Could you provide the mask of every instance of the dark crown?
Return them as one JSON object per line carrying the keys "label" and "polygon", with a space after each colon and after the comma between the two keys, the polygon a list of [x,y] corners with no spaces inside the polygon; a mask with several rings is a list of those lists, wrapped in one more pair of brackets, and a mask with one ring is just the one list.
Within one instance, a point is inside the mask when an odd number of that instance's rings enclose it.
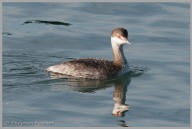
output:
{"label": "dark crown", "polygon": [[128,36],[128,31],[126,29],[122,28],[116,28],[112,31],[111,36],[112,37],[120,35],[127,38]]}

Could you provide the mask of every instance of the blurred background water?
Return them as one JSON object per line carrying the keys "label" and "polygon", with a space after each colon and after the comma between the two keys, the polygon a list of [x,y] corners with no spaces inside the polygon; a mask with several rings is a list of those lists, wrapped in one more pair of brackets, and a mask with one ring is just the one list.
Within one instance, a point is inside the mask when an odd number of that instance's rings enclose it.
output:
{"label": "blurred background water", "polygon": [[[3,126],[95,126],[101,127],[110,126],[122,126],[145,127],[155,126],[160,127],[167,126],[172,127],[185,126],[190,126],[190,105],[189,96],[190,92],[189,75],[190,31],[189,27],[190,19],[190,3],[178,3],[3,3]],[[113,58],[110,40],[110,32],[117,27],[123,27],[129,30],[129,40],[133,46],[125,46],[124,51],[133,73],[117,81],[108,82],[62,79],[54,79],[47,73],[43,69],[51,65],[67,61],[73,58],[95,57],[108,59],[112,60]],[[128,104],[131,108],[120,117],[116,116],[111,116],[117,96],[124,96],[124,103]],[[61,25],[49,23],[38,22],[34,20],[49,21],[56,21],[60,23],[69,23],[69,25]],[[142,71],[142,75],[136,73]]]}

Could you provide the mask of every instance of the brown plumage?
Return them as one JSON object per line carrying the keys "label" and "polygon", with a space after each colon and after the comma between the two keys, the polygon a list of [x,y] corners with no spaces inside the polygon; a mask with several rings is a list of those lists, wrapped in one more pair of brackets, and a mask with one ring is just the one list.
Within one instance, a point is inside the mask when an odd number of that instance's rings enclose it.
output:
{"label": "brown plumage", "polygon": [[[83,77],[81,78],[99,79],[106,79],[112,77],[114,77],[122,68],[122,66],[118,66],[113,63],[113,61],[106,60],[102,59],[84,58],[85,59],[81,59],[73,60],[59,64],[53,66],[46,70],[49,72],[51,72],[53,68],[54,70],[54,72],[57,73],[65,73],[68,75],[74,76],[79,78]],[[63,66],[65,67],[62,67]]]}
{"label": "brown plumage", "polygon": [[117,28],[113,30],[111,34],[111,41],[113,52],[114,57],[114,61],[105,60],[101,59],[94,59],[90,58],[80,59],[73,60],[59,64],[51,66],[46,69],[46,71],[56,73],[72,76],[78,78],[100,79],[105,79],[117,76],[126,72],[129,70],[127,66],[128,66],[127,62],[123,53],[123,45],[127,43],[127,44],[131,44],[130,43],[127,38],[128,37],[128,33],[126,29],[122,28]]}

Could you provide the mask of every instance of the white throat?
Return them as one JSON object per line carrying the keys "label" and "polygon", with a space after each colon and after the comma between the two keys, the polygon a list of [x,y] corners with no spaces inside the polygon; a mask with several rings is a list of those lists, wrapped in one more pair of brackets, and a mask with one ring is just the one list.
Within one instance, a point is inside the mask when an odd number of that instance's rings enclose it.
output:
{"label": "white throat", "polygon": [[123,66],[127,65],[127,61],[124,55],[123,48],[123,44],[122,40],[121,40],[116,37],[111,37],[111,42],[113,51],[114,59],[114,64],[115,64]]}

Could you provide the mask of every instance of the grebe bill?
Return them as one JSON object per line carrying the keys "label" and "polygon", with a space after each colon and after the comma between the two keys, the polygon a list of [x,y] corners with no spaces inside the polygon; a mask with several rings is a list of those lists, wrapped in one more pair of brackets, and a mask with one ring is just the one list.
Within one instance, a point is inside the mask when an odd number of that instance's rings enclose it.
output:
{"label": "grebe bill", "polygon": [[111,41],[113,52],[114,60],[112,61],[101,59],[88,58],[78,59],[73,60],[65,62],[51,66],[46,69],[45,70],[49,72],[57,73],[72,76],[78,78],[98,79],[105,79],[113,77],[120,75],[129,71],[129,66],[123,52],[123,45],[126,44],[130,45],[131,44],[128,40],[128,33],[126,29],[122,28],[117,28],[113,30],[111,34]]}

